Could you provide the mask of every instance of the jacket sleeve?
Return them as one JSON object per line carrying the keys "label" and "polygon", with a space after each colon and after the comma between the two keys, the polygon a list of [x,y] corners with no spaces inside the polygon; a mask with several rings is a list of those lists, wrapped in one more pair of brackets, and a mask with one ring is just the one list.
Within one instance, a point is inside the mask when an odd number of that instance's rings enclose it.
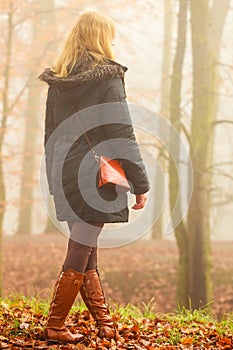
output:
{"label": "jacket sleeve", "polygon": [[45,158],[46,172],[50,193],[50,194],[54,194],[52,192],[52,185],[51,176],[53,160],[54,146],[53,140],[52,140],[51,136],[55,128],[54,120],[53,109],[51,101],[51,88],[49,88],[46,102],[45,123],[45,134],[44,138]]}
{"label": "jacket sleeve", "polygon": [[115,78],[111,79],[105,80],[101,82],[101,103],[106,103],[117,102],[119,103],[113,103],[111,107],[111,119],[111,124],[104,124],[104,132],[107,136],[107,139],[121,138],[126,139],[126,147],[123,147],[121,151],[122,156],[120,158],[127,177],[131,186],[131,192],[135,194],[142,194],[148,191],[150,187],[147,174],[135,136],[131,118],[128,108],[124,86],[124,81],[120,78]]}

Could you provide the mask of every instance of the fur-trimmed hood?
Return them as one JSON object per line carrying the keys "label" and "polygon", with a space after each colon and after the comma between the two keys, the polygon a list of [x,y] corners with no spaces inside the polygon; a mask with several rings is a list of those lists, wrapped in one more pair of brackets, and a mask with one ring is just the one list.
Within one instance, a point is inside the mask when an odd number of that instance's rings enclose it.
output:
{"label": "fur-trimmed hood", "polygon": [[45,82],[51,85],[55,85],[62,88],[68,88],[81,85],[83,83],[89,81],[97,81],[120,77],[120,78],[124,79],[124,74],[128,68],[114,61],[106,59],[104,63],[97,64],[90,60],[87,61],[79,60],[74,67],[71,73],[68,77],[57,77],[54,73],[50,68],[45,69],[43,73],[39,77],[40,80]]}

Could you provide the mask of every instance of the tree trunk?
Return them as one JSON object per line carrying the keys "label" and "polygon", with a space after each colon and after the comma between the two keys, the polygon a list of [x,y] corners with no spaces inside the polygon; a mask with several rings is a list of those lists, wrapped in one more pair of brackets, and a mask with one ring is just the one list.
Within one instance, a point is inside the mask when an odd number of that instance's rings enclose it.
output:
{"label": "tree trunk", "polygon": [[[46,0],[45,3],[47,10],[49,10],[49,15],[46,16],[46,25],[49,26],[55,26],[56,24],[55,20],[54,5],[54,0]],[[58,230],[57,228],[50,219],[49,215],[48,217],[47,215],[47,221],[45,226],[44,233],[51,233],[58,232]],[[51,44],[48,51],[51,56],[54,56],[54,52],[56,51],[56,44],[52,43],[54,44]],[[49,197],[49,201],[48,208],[50,208],[50,210],[54,212],[54,216],[56,216],[54,209],[53,199]]]}
{"label": "tree trunk", "polygon": [[[40,100],[40,91],[38,83],[35,79],[33,73],[28,85],[28,90],[27,103],[25,115],[25,130],[22,167],[23,173],[21,180],[21,188],[20,195],[21,203],[19,213],[19,222],[18,227],[17,234],[30,234],[31,232],[33,204],[34,174],[35,172],[35,159],[36,151],[35,153],[36,140],[38,117],[39,106]],[[41,16],[38,16],[36,20],[33,23],[33,36],[31,45],[32,51],[38,44],[38,40],[40,32]]]}
{"label": "tree trunk", "polygon": [[[182,75],[182,70],[185,52],[186,40],[187,16],[187,0],[180,0],[179,18],[178,25],[178,34],[176,51],[173,68],[171,83],[170,106],[170,119],[172,124],[176,129],[178,133],[180,133],[181,127],[181,110],[180,105],[181,97]],[[175,234],[179,250],[178,284],[177,285],[177,300],[178,304],[187,307],[189,306],[188,274],[189,273],[188,264],[188,234],[184,222],[181,222],[175,230]],[[169,169],[169,184],[170,204],[171,212],[177,200],[177,196],[179,189],[179,185],[177,176],[176,165],[180,165],[180,145],[171,138],[170,140],[171,144],[171,148],[173,151],[174,158],[172,164],[172,159],[170,160]],[[179,203],[179,209],[181,213],[181,203]]]}
{"label": "tree trunk", "polygon": [[[211,176],[206,170],[212,164],[213,142],[213,126],[217,112],[217,96],[215,92],[216,84],[216,64],[219,53],[221,36],[224,23],[229,5],[228,1],[221,3],[218,14],[214,20],[213,14],[216,13],[216,8],[220,5],[218,1],[214,1],[211,14],[207,0],[191,0],[192,43],[193,53],[193,97],[192,128],[190,140],[191,144],[191,157],[193,165],[194,175],[194,182],[193,195],[191,200],[188,218],[188,224],[190,235],[190,247],[189,252],[190,274],[189,285],[192,304],[192,308],[198,308],[209,303],[211,296],[211,279],[210,275],[211,261],[210,236],[210,202]],[[209,36],[211,27],[209,26],[213,20],[215,21],[220,13],[224,14],[218,18],[221,24],[217,34],[219,39],[216,41],[213,35]],[[224,3],[224,11],[222,11],[222,4]]]}
{"label": "tree trunk", "polygon": [[[172,12],[172,0],[164,0],[164,36],[163,55],[162,68],[161,91],[161,113],[163,117],[168,118],[169,112],[169,98],[170,78],[170,74],[171,48],[172,24],[171,16]],[[152,229],[152,239],[161,239],[163,235],[163,213],[161,213],[160,217],[154,225]],[[163,155],[158,157],[158,160],[160,165],[163,170],[163,174],[165,174],[167,169],[167,163]],[[156,175],[155,180],[156,185],[160,189],[159,177]],[[155,203],[156,206],[156,200]]]}
{"label": "tree trunk", "polygon": [[[216,93],[218,91],[220,78],[219,75],[219,67],[218,62],[220,54],[220,50],[221,40],[226,19],[228,11],[230,7],[230,0],[222,0],[220,3],[219,0],[214,0],[212,7],[210,11],[209,32],[210,53],[213,59],[214,79],[212,88],[213,98],[213,117],[216,121],[219,107],[219,99]],[[214,141],[211,146],[214,147]]]}
{"label": "tree trunk", "polygon": [[[34,181],[35,169],[36,143],[37,126],[38,120],[38,115],[40,100],[40,89],[37,82],[33,81],[34,79],[29,82],[28,100],[25,114],[26,124],[25,137],[24,142],[23,161],[22,168],[23,172],[21,184],[21,190],[20,194],[21,202],[19,216],[19,224],[17,234],[23,234],[23,235],[31,233],[32,215],[33,207],[33,192],[35,180]],[[36,37],[34,37],[34,46],[36,41]]]}
{"label": "tree trunk", "polygon": [[167,118],[168,118],[169,112],[169,101],[170,79],[170,72],[171,54],[172,32],[172,0],[164,0],[164,37],[163,54],[162,69],[161,92],[161,105],[160,110],[161,114]]}
{"label": "tree trunk", "polygon": [[[2,153],[2,149],[4,142],[5,132],[6,130],[7,118],[9,114],[9,99],[8,101],[9,91],[10,71],[12,55],[13,23],[13,14],[10,7],[8,15],[8,23],[7,27],[8,31],[6,55],[6,59],[4,73],[4,82],[2,98],[3,111],[2,116],[0,130],[0,153]],[[0,200],[1,198],[0,205],[0,269],[1,267],[0,276],[0,298],[2,295],[2,250],[3,228],[3,221],[4,217],[6,196],[5,195],[5,188],[3,172],[3,160],[0,155]]]}
{"label": "tree trunk", "polygon": [[[28,99],[25,116],[26,122],[26,126],[24,144],[24,155],[22,167],[23,171],[21,186],[21,194],[20,192],[21,203],[19,217],[19,222],[17,234],[30,234],[31,232],[33,207],[33,200],[35,168],[36,146],[37,124],[40,122],[38,116],[40,101],[40,86],[33,74],[31,79],[29,82]],[[53,13],[52,11],[46,14],[45,21],[40,14],[37,19],[33,24],[33,32],[32,49],[38,45],[38,41],[41,31],[48,30],[48,25],[53,17]],[[47,0],[40,4],[42,10],[53,10],[53,0]],[[42,43],[39,47],[44,46]]]}
{"label": "tree trunk", "polygon": [[210,224],[209,220],[210,198],[210,191],[211,178],[206,169],[211,158],[211,147],[213,140],[212,124],[213,118],[213,101],[214,97],[211,92],[214,80],[214,69],[212,57],[209,48],[208,31],[209,15],[208,0],[191,0],[192,45],[193,53],[193,99],[192,126],[190,139],[191,145],[191,156],[194,174],[193,194],[190,203],[188,219],[188,226],[190,235],[189,244],[189,261],[190,267],[189,282],[190,296],[192,304],[192,308],[195,309],[208,304],[211,296],[211,284],[210,271],[211,263],[210,240]]}
{"label": "tree trunk", "polygon": [[[58,230],[56,226],[54,225],[49,216],[48,215],[46,226],[44,230],[44,233],[53,233],[58,232]],[[56,214],[54,206],[53,200],[50,195],[50,197],[48,199],[49,201],[47,205],[47,207],[50,213],[53,213],[53,216],[56,217]]]}

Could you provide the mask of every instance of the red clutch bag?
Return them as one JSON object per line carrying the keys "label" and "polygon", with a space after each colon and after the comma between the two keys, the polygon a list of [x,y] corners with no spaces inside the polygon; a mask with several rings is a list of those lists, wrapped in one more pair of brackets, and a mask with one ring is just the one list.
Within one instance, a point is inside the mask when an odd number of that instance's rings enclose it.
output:
{"label": "red clutch bag", "polygon": [[98,182],[98,186],[99,188],[104,187],[111,189],[111,187],[115,186],[119,187],[125,191],[129,191],[130,190],[130,186],[127,179],[125,172],[122,166],[121,162],[115,159],[111,159],[105,156],[99,156],[99,163]]}
{"label": "red clutch bag", "polygon": [[[116,186],[126,192],[130,190],[130,186],[127,179],[125,172],[122,166],[121,162],[115,159],[111,159],[105,156],[101,156],[97,155],[97,154],[93,148],[92,144],[83,128],[82,124],[80,119],[78,118],[80,125],[82,131],[86,139],[90,149],[92,152],[94,157],[99,164],[98,179],[98,187],[101,188],[103,187],[109,190],[115,190],[115,186]],[[77,111],[72,103],[72,107],[75,113]]]}

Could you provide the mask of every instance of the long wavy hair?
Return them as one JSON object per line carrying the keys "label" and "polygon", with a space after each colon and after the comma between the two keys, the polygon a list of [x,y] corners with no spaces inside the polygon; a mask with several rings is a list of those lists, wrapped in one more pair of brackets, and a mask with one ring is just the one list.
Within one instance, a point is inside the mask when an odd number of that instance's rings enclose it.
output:
{"label": "long wavy hair", "polygon": [[114,56],[112,48],[112,42],[115,37],[115,25],[112,19],[96,11],[86,11],[79,16],[77,22],[73,27],[64,44],[63,49],[58,57],[52,70],[58,77],[66,77],[72,70],[79,57],[81,57],[85,60],[92,58],[97,63],[103,62],[105,58],[114,60]]}

